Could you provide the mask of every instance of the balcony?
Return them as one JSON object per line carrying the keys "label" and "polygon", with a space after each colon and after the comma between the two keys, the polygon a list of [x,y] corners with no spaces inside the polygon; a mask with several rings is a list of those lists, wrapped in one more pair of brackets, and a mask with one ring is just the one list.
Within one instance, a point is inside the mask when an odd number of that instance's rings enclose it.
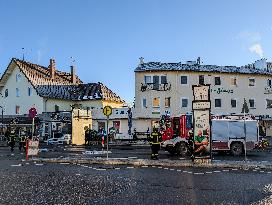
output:
{"label": "balcony", "polygon": [[141,83],[141,90],[142,92],[150,90],[163,91],[167,91],[171,90],[171,84],[169,83],[158,84],[156,83],[147,83],[145,84]]}

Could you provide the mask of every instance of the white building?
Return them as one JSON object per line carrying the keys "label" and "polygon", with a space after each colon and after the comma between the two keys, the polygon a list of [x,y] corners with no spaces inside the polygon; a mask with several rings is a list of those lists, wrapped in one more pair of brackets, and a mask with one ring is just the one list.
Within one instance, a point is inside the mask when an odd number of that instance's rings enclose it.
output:
{"label": "white building", "polygon": [[235,114],[241,114],[244,99],[246,99],[251,114],[266,120],[266,126],[268,134],[272,136],[272,126],[271,122],[272,116],[272,80],[271,63],[266,63],[265,59],[260,60],[251,65],[238,67],[234,66],[200,65],[200,59],[197,61],[189,61],[185,64],[180,63],[171,63],[151,62],[145,63],[142,58],[140,63],[135,70],[135,118],[141,121],[136,126],[137,130],[144,131],[148,128],[152,127],[152,122],[158,120],[162,114],[168,114],[175,116],[192,112],[192,99],[193,101],[192,85],[203,84],[210,84],[211,98],[211,110],[212,114],[222,115]]}

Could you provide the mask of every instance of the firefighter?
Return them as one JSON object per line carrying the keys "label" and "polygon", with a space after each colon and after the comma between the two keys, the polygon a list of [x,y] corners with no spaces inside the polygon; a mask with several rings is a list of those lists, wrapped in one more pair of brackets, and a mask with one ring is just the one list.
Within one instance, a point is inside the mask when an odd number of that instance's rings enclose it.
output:
{"label": "firefighter", "polygon": [[12,153],[14,150],[15,143],[16,137],[15,130],[11,130],[10,134],[9,135],[9,142],[8,143],[10,147]]}
{"label": "firefighter", "polygon": [[22,131],[19,138],[19,149],[21,152],[22,148],[25,150],[26,150],[26,137],[27,139],[26,134],[24,131]]}
{"label": "firefighter", "polygon": [[149,139],[149,141],[151,145],[151,149],[152,153],[151,155],[151,159],[158,159],[158,153],[160,149],[160,144],[162,141],[162,136],[158,129],[158,126],[154,126],[153,131],[150,136]]}

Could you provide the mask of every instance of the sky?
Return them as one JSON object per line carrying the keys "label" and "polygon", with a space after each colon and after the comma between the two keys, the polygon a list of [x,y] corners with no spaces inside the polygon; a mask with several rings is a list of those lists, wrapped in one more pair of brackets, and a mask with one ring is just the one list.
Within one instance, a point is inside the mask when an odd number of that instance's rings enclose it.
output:
{"label": "sky", "polygon": [[261,58],[265,58],[272,62],[272,1],[268,0],[189,0],[56,0],[38,1],[34,0],[0,0],[0,74],[4,71],[12,58],[22,59],[23,51],[27,61],[45,66],[49,66],[49,58],[55,58],[57,69],[69,72],[73,60],[77,74],[84,83],[101,82],[107,86],[128,102],[132,103],[135,95],[134,82],[134,70],[139,63],[139,58],[143,56],[145,62],[185,62],[189,60],[196,60],[199,56],[204,64],[227,65],[234,65],[239,66],[251,63]]}

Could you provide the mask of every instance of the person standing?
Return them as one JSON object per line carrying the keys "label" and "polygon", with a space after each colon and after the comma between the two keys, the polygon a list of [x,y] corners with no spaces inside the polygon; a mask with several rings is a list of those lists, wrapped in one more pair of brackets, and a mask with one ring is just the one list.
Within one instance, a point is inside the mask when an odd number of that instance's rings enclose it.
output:
{"label": "person standing", "polygon": [[25,150],[26,150],[26,137],[27,139],[26,134],[24,131],[22,131],[19,138],[19,149],[21,152],[22,148]]}
{"label": "person standing", "polygon": [[9,145],[12,153],[14,150],[15,143],[16,137],[15,130],[11,130],[10,134],[9,135]]}
{"label": "person standing", "polygon": [[149,141],[151,145],[151,151],[152,151],[151,155],[151,159],[156,159],[157,161],[158,157],[158,153],[160,149],[160,144],[162,141],[162,136],[158,129],[158,127],[155,127],[154,126],[153,131],[150,136]]}

